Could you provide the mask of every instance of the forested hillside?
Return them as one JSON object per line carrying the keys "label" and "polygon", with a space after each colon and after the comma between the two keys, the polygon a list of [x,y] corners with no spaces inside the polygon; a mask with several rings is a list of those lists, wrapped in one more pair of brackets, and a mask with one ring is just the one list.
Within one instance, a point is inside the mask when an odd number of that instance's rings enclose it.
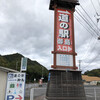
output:
{"label": "forested hillside", "polygon": [[[33,82],[34,80],[35,77],[37,81],[42,77],[42,71],[43,73],[44,81],[47,81],[48,75],[48,70],[43,66],[36,61],[33,61],[28,58],[28,62],[27,66],[28,64],[26,73],[27,75],[27,82]],[[18,53],[15,54],[8,55],[2,56],[0,54],[0,66],[6,67],[9,68],[20,71],[21,62],[21,58],[24,56]]]}
{"label": "forested hillside", "polygon": [[100,69],[93,69],[95,70],[87,71],[83,74],[90,76],[95,76],[100,77]]}

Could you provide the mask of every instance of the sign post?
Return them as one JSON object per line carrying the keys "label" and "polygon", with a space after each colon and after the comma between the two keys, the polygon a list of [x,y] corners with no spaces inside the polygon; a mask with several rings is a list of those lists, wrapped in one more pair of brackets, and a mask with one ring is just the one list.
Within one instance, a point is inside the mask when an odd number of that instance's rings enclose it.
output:
{"label": "sign post", "polygon": [[5,100],[24,100],[24,98],[25,86],[26,74],[24,73],[8,73],[7,86]]}
{"label": "sign post", "polygon": [[27,69],[27,58],[23,57],[22,56],[21,63],[21,71],[26,71]]}

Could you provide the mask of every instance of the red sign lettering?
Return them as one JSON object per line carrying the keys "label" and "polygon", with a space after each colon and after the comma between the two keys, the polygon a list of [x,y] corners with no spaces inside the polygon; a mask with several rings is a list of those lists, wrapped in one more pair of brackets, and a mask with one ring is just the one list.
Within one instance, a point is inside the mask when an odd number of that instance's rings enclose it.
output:
{"label": "red sign lettering", "polygon": [[57,27],[56,25],[57,29],[57,34],[56,32],[57,36],[57,38],[56,36],[57,40],[56,43],[57,41],[57,45],[56,49],[57,51],[66,52],[72,52],[73,51],[72,44],[72,22],[71,18],[72,20],[71,16],[72,18],[71,11],[59,9],[58,8],[56,13],[57,15]]}
{"label": "red sign lettering", "polygon": [[18,96],[20,96],[14,99],[17,99],[22,100],[22,98],[19,94]]}

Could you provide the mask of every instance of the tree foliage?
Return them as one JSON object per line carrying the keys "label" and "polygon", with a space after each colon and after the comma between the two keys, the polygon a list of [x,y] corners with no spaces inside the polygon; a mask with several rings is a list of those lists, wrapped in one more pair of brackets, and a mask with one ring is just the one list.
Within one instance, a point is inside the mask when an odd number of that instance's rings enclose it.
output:
{"label": "tree foliage", "polygon": [[[34,82],[34,78],[38,81],[42,76],[42,70],[43,72],[44,81],[47,81],[48,75],[48,70],[43,66],[36,61],[33,61],[28,58],[28,61],[26,75],[26,81],[29,82]],[[2,56],[0,54],[0,66],[6,67],[12,69],[20,71],[21,62],[21,58],[24,57],[24,56],[18,53],[15,54]]]}
{"label": "tree foliage", "polygon": [[90,76],[95,76],[100,77],[100,69],[93,69],[95,70],[87,71],[83,74]]}

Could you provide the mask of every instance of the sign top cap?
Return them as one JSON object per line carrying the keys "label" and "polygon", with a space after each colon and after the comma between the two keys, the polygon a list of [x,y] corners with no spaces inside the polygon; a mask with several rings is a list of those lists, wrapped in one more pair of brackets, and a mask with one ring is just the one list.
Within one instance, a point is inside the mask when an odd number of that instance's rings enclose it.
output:
{"label": "sign top cap", "polygon": [[50,10],[54,10],[54,6],[57,5],[57,7],[68,8],[70,9],[75,8],[76,5],[79,5],[79,1],[77,0],[50,0],[49,10],[50,8]]}

